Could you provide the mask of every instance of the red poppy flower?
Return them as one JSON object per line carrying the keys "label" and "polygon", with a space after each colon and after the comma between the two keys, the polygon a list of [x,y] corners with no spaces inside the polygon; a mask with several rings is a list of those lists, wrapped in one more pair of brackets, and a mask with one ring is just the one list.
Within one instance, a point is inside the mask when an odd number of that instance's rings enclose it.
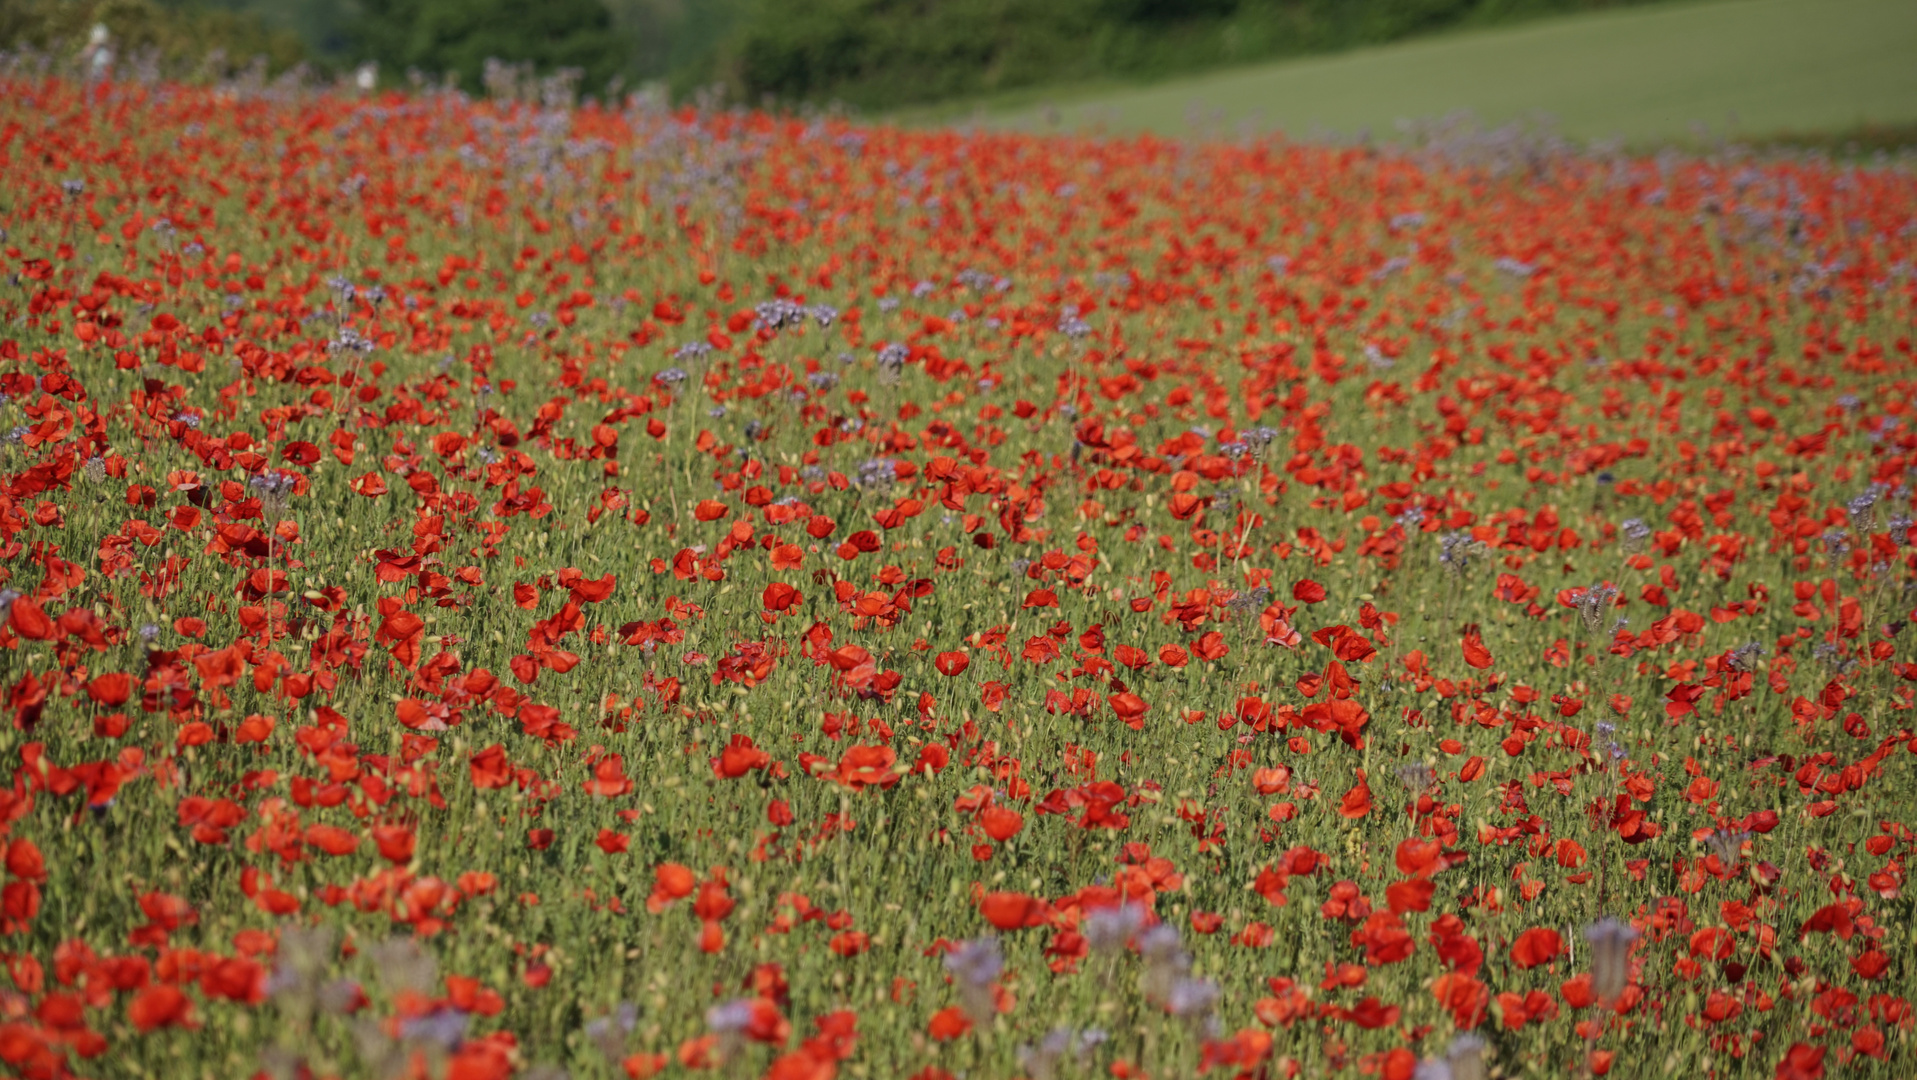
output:
{"label": "red poppy flower", "polygon": [[161,984],[148,987],[140,992],[128,1006],[128,1019],[138,1031],[144,1033],[165,1027],[198,1027],[192,1016],[192,1001],[176,986]]}
{"label": "red poppy flower", "polygon": [[993,806],[981,811],[978,816],[979,825],[994,841],[1002,843],[1010,839],[1021,831],[1024,825],[1024,817],[1017,812],[1005,807]]}
{"label": "red poppy flower", "polygon": [[1341,798],[1338,810],[1339,815],[1348,819],[1361,818],[1369,814],[1373,806],[1371,790],[1366,780],[1364,770],[1360,769],[1357,773],[1355,783]]}
{"label": "red poppy flower", "polygon": [[1495,661],[1484,645],[1478,626],[1474,624],[1466,627],[1463,636],[1463,655],[1466,663],[1472,668],[1483,669],[1491,667]]}
{"label": "red poppy flower", "polygon": [[48,640],[54,637],[56,628],[53,620],[48,617],[38,603],[27,597],[19,597],[10,604],[9,623],[15,633],[26,640]]}
{"label": "red poppy flower", "polygon": [[993,892],[985,895],[979,902],[981,915],[998,930],[1012,930],[1043,925],[1050,914],[1049,906],[1043,901],[1023,893],[1007,892]]}
{"label": "red poppy flower", "polygon": [[647,910],[656,915],[673,902],[691,895],[696,885],[696,877],[689,868],[677,863],[664,863],[656,866],[654,872],[655,882],[647,903]]}
{"label": "red poppy flower", "polygon": [[958,1006],[950,1006],[934,1014],[927,1026],[927,1035],[935,1042],[946,1042],[956,1039],[972,1029],[973,1024],[963,1009]]}
{"label": "red poppy flower", "polygon": [[1533,968],[1550,962],[1563,952],[1562,937],[1557,931],[1547,928],[1531,928],[1522,932],[1511,946],[1512,961],[1521,969]]}

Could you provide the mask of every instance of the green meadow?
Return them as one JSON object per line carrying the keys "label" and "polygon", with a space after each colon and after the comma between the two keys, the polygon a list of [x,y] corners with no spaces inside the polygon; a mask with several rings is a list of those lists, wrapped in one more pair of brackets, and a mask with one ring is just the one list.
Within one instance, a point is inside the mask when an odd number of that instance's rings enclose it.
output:
{"label": "green meadow", "polygon": [[972,119],[988,126],[1027,130],[1062,128],[1113,132],[1322,135],[1396,137],[1406,125],[1467,112],[1489,126],[1545,118],[1566,136],[1587,140],[1621,139],[1632,145],[1729,137],[1744,139],[1905,127],[1917,120],[1917,5],[1905,0],[1720,0],[1708,3],[1633,8],[1486,30],[1453,33],[1344,53],[1250,66],[1144,86],[1099,85],[1059,88],[900,114],[907,122]]}

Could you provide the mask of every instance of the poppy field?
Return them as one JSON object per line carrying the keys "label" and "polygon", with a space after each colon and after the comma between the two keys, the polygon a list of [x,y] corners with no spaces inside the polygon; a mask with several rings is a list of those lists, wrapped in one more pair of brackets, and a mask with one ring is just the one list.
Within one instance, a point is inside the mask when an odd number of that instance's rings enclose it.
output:
{"label": "poppy field", "polygon": [[1610,156],[1463,132],[1406,150],[900,130],[814,117],[584,104],[501,81],[490,99],[64,81],[17,69],[0,79],[0,843],[0,1063],[20,1077],[762,1077],[1066,1077],[1907,1076],[1917,933],[1906,877],[1917,825],[1913,381],[1917,175],[1804,160]]}

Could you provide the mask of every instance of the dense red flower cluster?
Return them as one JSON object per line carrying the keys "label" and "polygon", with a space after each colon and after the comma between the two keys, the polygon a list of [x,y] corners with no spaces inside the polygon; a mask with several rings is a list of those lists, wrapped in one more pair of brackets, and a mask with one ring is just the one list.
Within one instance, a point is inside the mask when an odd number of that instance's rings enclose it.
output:
{"label": "dense red flower cluster", "polygon": [[1917,183],[1908,172],[1797,161],[1600,157],[1493,137],[1401,150],[899,131],[823,119],[450,96],[355,98],[265,88],[74,84],[13,74],[0,80],[0,684],[6,718],[0,1063],[31,1078],[115,1071],[503,1077],[551,1064],[639,1078],[713,1069],[792,1079],[853,1075],[1376,1076],[1407,1080],[1425,1059],[1463,1073],[1488,1052],[1561,1074],[1690,1070],[1800,1078],[1909,1057],[1913,1025],[1907,885],[1917,773],[1913,494]]}

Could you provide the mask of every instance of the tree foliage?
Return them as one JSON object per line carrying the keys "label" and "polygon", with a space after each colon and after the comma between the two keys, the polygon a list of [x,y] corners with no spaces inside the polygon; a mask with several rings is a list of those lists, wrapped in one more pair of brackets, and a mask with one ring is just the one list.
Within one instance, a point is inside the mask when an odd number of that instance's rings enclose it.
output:
{"label": "tree foliage", "polygon": [[0,0],[0,47],[10,51],[30,50],[72,60],[86,48],[95,25],[106,28],[106,48],[116,63],[151,59],[166,73],[178,76],[202,73],[218,78],[263,57],[270,71],[280,71],[308,58],[300,38],[268,26],[252,12],[161,4],[148,0]]}
{"label": "tree foliage", "polygon": [[542,73],[566,68],[581,70],[585,87],[596,88],[621,71],[628,63],[629,49],[614,28],[610,11],[598,0],[540,0],[535,4],[518,0],[362,0],[362,16],[355,27],[354,44],[360,57],[379,61],[390,76],[412,68],[433,75],[453,73],[469,92],[480,88],[487,59],[530,64]]}

